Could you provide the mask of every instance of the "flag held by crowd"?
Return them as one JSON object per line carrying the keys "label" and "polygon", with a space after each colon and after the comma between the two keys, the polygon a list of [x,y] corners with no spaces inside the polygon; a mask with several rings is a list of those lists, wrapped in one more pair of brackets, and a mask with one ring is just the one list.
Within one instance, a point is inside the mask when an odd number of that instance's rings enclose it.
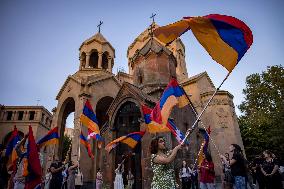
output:
{"label": "flag held by crowd", "polygon": [[103,147],[102,146],[102,144],[104,140],[101,135],[100,135],[95,132],[94,132],[88,128],[88,134],[87,139],[89,140],[91,138],[95,139],[96,141],[97,139],[98,147],[99,148]]}
{"label": "flag held by crowd", "polygon": [[94,159],[94,156],[91,150],[91,146],[87,139],[83,134],[81,131],[80,138],[80,143],[86,147],[88,154],[91,159]]}
{"label": "flag held by crowd", "polygon": [[191,29],[194,35],[199,42],[206,50],[215,61],[225,67],[230,73],[241,59],[253,43],[253,36],[252,32],[248,26],[242,21],[234,17],[225,15],[213,14],[204,16],[196,17],[185,17],[181,20],[172,24],[158,28],[154,32],[155,37],[164,43],[168,44],[170,43],[182,35],[182,34]]}
{"label": "flag held by crowd", "polygon": [[[142,107],[142,111],[144,115],[144,117],[145,123],[147,127],[147,131],[150,133],[165,132],[171,132],[178,142],[181,143],[185,137],[183,133],[177,128],[173,121],[173,120],[170,119],[169,118],[165,128],[163,125],[159,124],[152,120],[150,115],[152,111],[153,110],[143,104]],[[184,142],[187,144],[188,144],[188,141]]]}
{"label": "flag held by crowd", "polygon": [[[175,125],[173,120],[169,119],[167,125],[167,126],[170,130],[171,132],[179,143],[181,144],[185,137],[185,135],[180,131],[176,125]],[[188,140],[185,140],[185,144],[189,144]]]}
{"label": "flag held by crowd", "polygon": [[150,133],[165,132],[170,132],[170,129],[168,127],[164,127],[163,125],[157,123],[151,119],[151,115],[152,109],[151,109],[145,105],[143,104],[140,106],[142,107],[142,111],[144,116],[145,123],[147,127],[147,131]]}
{"label": "flag held by crowd", "polygon": [[40,185],[41,183],[41,175],[42,177],[41,166],[39,156],[37,149],[37,145],[34,138],[32,128],[30,125],[29,128],[28,140],[27,149],[27,156],[26,154],[28,165],[28,175],[26,178],[25,189],[33,189]]}
{"label": "flag held by crowd", "polygon": [[87,100],[84,106],[83,111],[83,112],[80,117],[80,120],[82,124],[94,132],[98,134],[100,134],[99,126],[98,125],[98,121],[96,116],[89,101]]}
{"label": "flag held by crowd", "polygon": [[119,143],[123,143],[128,145],[131,148],[135,148],[135,147],[140,140],[141,142],[141,140],[145,133],[145,131],[142,131],[138,132],[134,132],[127,134],[129,135],[122,136],[114,140],[108,144],[106,145],[105,149],[109,152],[116,147]]}
{"label": "flag held by crowd", "polygon": [[172,78],[163,93],[159,101],[154,108],[151,114],[151,119],[157,123],[161,124],[165,126],[166,126],[167,122],[172,110],[175,105],[178,105],[179,109],[189,104],[188,98],[187,97],[184,91],[179,85],[176,79]]}
{"label": "flag held by crowd", "polygon": [[202,135],[204,139],[201,145],[200,149],[198,153],[198,165],[202,165],[201,164],[205,157],[205,154],[208,153],[208,149],[209,139],[210,135],[209,137],[211,131],[210,126],[209,126],[207,130],[203,129],[201,129],[199,130]]}
{"label": "flag held by crowd", "polygon": [[46,135],[37,142],[38,147],[40,148],[44,146],[55,144],[57,144],[59,140],[58,129],[58,127],[55,127],[46,134],[48,135]]}
{"label": "flag held by crowd", "polygon": [[206,153],[208,153],[208,149],[209,139],[210,136],[209,136],[211,132],[211,127],[209,126],[206,130],[206,132],[204,129],[200,129],[200,132],[202,133],[204,140],[204,144],[203,151],[204,155]]}
{"label": "flag held by crowd", "polygon": [[13,131],[8,141],[7,147],[6,150],[5,156],[8,157],[7,168],[7,170],[14,171],[16,170],[16,165],[18,156],[15,149],[16,144],[20,141],[19,135],[16,126],[15,126]]}

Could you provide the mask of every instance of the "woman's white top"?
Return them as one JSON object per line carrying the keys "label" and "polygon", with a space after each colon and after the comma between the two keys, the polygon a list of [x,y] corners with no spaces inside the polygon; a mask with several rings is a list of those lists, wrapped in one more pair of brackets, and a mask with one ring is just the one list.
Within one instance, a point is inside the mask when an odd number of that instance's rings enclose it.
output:
{"label": "woman's white top", "polygon": [[192,172],[190,168],[189,167],[185,168],[183,167],[181,171],[181,177],[190,177],[190,173]]}

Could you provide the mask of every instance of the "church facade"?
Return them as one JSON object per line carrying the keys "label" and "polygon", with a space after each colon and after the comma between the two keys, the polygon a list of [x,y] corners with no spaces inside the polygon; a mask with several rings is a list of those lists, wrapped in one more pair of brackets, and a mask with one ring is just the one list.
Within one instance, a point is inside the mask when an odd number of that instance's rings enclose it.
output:
{"label": "church facade", "polygon": [[[124,162],[125,172],[124,178],[130,170],[135,178],[134,188],[150,188],[152,173],[149,148],[151,140],[155,135],[146,133],[139,144],[133,150],[122,143],[109,153],[103,148],[107,143],[119,137],[135,131],[142,131],[146,129],[141,108],[142,103],[153,108],[160,97],[171,78],[175,77],[186,92],[192,104],[181,109],[175,107],[171,116],[181,131],[185,132],[195,122],[197,115],[203,108],[214,91],[215,87],[206,72],[201,73],[195,76],[188,77],[185,59],[185,46],[179,38],[168,46],[149,35],[148,28],[139,35],[129,47],[127,53],[129,73],[119,72],[115,75],[112,71],[115,55],[115,49],[103,36],[100,32],[83,42],[79,49],[80,53],[80,63],[78,71],[72,75],[69,75],[56,97],[58,102],[57,107],[53,109],[52,127],[58,126],[60,138],[63,138],[67,115],[74,111],[74,134],[72,140],[72,146],[71,159],[80,161],[80,168],[83,173],[85,185],[95,183],[96,171],[99,167],[102,170],[105,188],[113,188],[114,171],[123,158],[127,157]],[[220,183],[222,172],[218,152],[225,153],[232,142],[243,146],[233,102],[233,97],[228,91],[219,91],[202,117],[197,127],[211,127],[212,141],[209,145],[215,166],[216,178]],[[95,160],[90,159],[85,149],[80,145],[79,136],[81,131],[87,136],[87,128],[81,125],[79,120],[84,104],[87,99],[91,102],[98,119],[102,137],[106,140],[101,149],[97,148],[97,142],[92,140],[92,148],[95,155]],[[202,139],[198,133],[198,128],[189,137],[189,145],[182,149],[174,163],[176,169],[180,168],[182,159],[194,164]],[[170,133],[163,133],[167,140],[167,145],[170,149],[178,143]],[[60,141],[58,145],[53,152],[62,158],[63,141]],[[154,22],[150,28],[158,27]]]}

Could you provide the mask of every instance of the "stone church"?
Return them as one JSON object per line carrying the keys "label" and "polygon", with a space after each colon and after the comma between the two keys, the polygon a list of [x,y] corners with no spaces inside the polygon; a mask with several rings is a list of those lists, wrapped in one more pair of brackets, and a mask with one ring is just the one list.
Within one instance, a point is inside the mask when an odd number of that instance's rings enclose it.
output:
{"label": "stone church", "polygon": [[[127,53],[129,73],[119,72],[115,75],[112,70],[115,63],[115,49],[100,32],[83,42],[79,48],[80,60],[78,71],[67,78],[56,97],[58,104],[53,110],[52,127],[59,126],[61,139],[63,135],[67,116],[74,111],[74,135],[72,141],[72,151],[71,155],[73,160],[79,159],[81,170],[84,176],[84,183],[90,186],[95,182],[96,170],[100,168],[103,174],[105,188],[112,188],[115,175],[114,170],[127,154],[124,164],[126,174],[130,170],[135,178],[134,188],[149,188],[152,176],[149,147],[151,140],[155,135],[146,133],[139,144],[132,150],[122,143],[108,154],[103,147],[111,141],[130,132],[146,130],[141,107],[141,103],[153,108],[160,97],[170,78],[177,77],[179,84],[183,87],[191,101],[192,104],[181,109],[175,107],[171,115],[178,127],[185,133],[187,129],[191,127],[197,116],[215,90],[215,86],[206,72],[193,76],[188,76],[185,58],[185,46],[179,38],[168,47],[149,34],[149,28],[159,27],[154,23],[139,35],[128,48]],[[199,127],[206,127],[211,126],[211,136],[215,146],[211,141],[209,146],[215,165],[217,183],[221,181],[221,167],[218,152],[225,153],[228,149],[229,144],[236,143],[243,146],[233,102],[233,97],[228,91],[218,91],[202,118]],[[87,136],[87,129],[80,124],[79,118],[86,100],[89,99],[98,118],[101,133],[105,141],[102,149],[97,148],[96,142],[92,139],[92,148],[95,155],[95,160],[89,158],[83,145],[80,149],[79,137],[81,130]],[[177,170],[180,166],[183,159],[193,164],[203,139],[199,136],[198,128],[189,136],[189,145],[183,148],[174,163]],[[165,133],[168,148],[174,147],[177,143],[175,139],[170,133]],[[64,142],[60,141],[59,145],[54,149],[56,154],[61,157]]]}

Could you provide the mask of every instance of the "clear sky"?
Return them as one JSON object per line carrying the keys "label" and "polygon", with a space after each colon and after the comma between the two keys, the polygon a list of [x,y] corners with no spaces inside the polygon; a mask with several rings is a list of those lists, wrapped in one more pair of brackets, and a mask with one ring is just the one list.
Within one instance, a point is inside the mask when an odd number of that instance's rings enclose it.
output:
{"label": "clear sky", "polygon": [[[267,66],[282,64],[284,57],[283,49],[284,19],[284,0],[257,0],[253,1],[247,0],[181,0],[169,1],[163,0],[141,1],[129,0],[77,1],[71,0],[65,1],[51,0],[47,1],[39,0],[30,1],[10,0],[0,0],[0,104],[9,105],[36,105],[38,99],[40,104],[50,110],[57,105],[56,96],[68,75],[75,73],[79,67],[79,47],[83,41],[97,33],[97,25],[101,19],[104,23],[101,32],[116,50],[115,64],[113,69],[115,73],[118,67],[122,67],[128,71],[126,54],[128,47],[133,41],[151,22],[150,15],[156,13],[156,22],[160,25],[165,25],[178,20],[185,16],[200,16],[212,13],[224,14],[234,16],[246,22],[253,32],[254,38],[254,43],[245,55],[221,89],[227,90],[234,95],[234,105],[239,105],[244,99],[242,91],[245,87],[245,77],[251,74],[264,71]],[[189,77],[202,72],[207,71],[216,87],[225,76],[227,72],[223,67],[215,63],[193,36],[190,31],[183,35],[182,39],[186,47],[186,60]]]}

